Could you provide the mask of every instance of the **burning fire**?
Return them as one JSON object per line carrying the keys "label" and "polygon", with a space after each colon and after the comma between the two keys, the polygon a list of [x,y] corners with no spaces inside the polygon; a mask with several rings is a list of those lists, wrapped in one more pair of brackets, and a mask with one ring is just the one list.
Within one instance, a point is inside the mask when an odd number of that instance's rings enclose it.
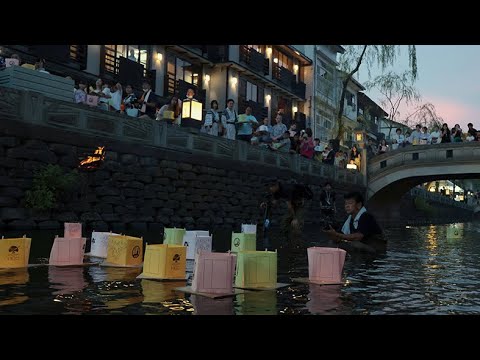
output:
{"label": "burning fire", "polygon": [[100,145],[94,152],[93,156],[88,155],[87,158],[84,159],[80,161],[79,168],[83,169],[90,170],[98,168],[105,158],[105,148],[104,146],[100,147]]}

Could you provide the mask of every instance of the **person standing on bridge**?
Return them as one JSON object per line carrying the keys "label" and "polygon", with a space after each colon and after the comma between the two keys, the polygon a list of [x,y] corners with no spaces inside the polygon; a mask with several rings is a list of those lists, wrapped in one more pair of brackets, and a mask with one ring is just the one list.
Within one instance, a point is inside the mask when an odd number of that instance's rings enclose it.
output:
{"label": "person standing on bridge", "polygon": [[364,206],[364,197],[358,192],[352,192],[344,195],[345,203],[345,210],[348,216],[340,232],[337,232],[331,225],[328,230],[324,230],[331,238],[340,243],[338,246],[348,251],[357,251],[371,253],[384,252],[386,248],[386,242],[382,230],[373,216],[367,210]]}

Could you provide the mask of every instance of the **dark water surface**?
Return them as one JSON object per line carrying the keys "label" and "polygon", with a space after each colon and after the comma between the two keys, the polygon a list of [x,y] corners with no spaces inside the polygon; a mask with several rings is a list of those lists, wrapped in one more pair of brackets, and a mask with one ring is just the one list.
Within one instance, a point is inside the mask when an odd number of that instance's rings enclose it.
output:
{"label": "dark water surface", "polygon": [[[141,273],[141,269],[109,268],[96,266],[63,268],[50,266],[13,270],[0,270],[0,314],[212,314],[224,315],[242,314],[480,314],[480,223],[459,224],[465,229],[461,239],[447,239],[446,233],[447,225],[412,227],[385,230],[389,240],[387,254],[375,258],[356,255],[347,255],[344,271],[344,285],[324,286],[291,283],[291,277],[308,277],[306,250],[287,251],[279,248],[278,257],[278,281],[292,285],[275,291],[257,291],[238,295],[234,297],[214,300],[205,297],[172,292],[173,287],[184,286],[184,283],[161,282],[135,278]],[[30,263],[47,262],[55,231],[22,232],[0,233],[6,237],[25,233],[32,238]],[[316,227],[305,230],[304,237],[309,245],[329,245]],[[214,235],[214,245],[217,251],[224,251],[228,241],[228,234]],[[217,245],[223,235],[222,245]]]}

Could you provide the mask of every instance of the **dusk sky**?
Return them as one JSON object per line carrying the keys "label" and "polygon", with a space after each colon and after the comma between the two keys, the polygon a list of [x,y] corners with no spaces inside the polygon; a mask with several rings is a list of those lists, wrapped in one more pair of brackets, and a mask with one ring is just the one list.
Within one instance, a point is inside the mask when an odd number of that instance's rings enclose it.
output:
{"label": "dusk sky", "polygon": [[[475,128],[480,128],[480,73],[478,69],[480,62],[480,45],[417,45],[418,77],[416,86],[422,97],[423,102],[430,102],[434,104],[438,115],[442,117],[452,128],[458,122],[462,129],[467,129],[467,123],[472,122]],[[400,73],[407,69],[408,63],[408,53],[406,47],[402,50],[398,65],[393,70]],[[366,94],[380,105],[381,93],[372,90]],[[365,83],[368,79],[367,71],[362,67],[359,79],[361,83]],[[400,109],[401,114],[400,119],[413,111],[404,107]],[[379,70],[372,72],[372,77],[381,73]]]}

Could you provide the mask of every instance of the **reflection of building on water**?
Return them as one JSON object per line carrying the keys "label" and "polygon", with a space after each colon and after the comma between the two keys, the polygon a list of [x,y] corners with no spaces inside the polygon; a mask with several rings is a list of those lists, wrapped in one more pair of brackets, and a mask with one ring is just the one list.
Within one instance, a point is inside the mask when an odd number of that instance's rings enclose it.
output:
{"label": "reflection of building on water", "polygon": [[233,297],[229,297],[216,299],[209,298],[204,296],[196,295],[192,294],[190,297],[190,301],[194,309],[193,315],[234,315]]}
{"label": "reflection of building on water", "polygon": [[[4,269],[0,270],[0,285],[21,285],[26,284],[29,280],[29,274],[27,268],[19,268],[17,269]],[[15,289],[15,291],[9,291],[8,287],[0,289],[0,307],[11,305],[15,305],[20,304],[28,300],[30,298],[23,294],[19,289]]]}
{"label": "reflection of building on water", "polygon": [[48,277],[50,284],[50,288],[54,290],[53,295],[68,295],[83,290],[88,284],[84,277],[84,267],[66,267],[48,266]]}
{"label": "reflection of building on water", "polygon": [[269,290],[267,291],[252,291],[243,293],[236,296],[236,301],[235,313],[238,315],[277,315],[277,292],[274,290]]}
{"label": "reflection of building on water", "polygon": [[311,314],[319,314],[334,313],[339,308],[342,303],[341,296],[341,289],[343,285],[326,285],[322,286],[314,284],[309,284],[309,292],[308,296],[309,300],[306,305],[307,308]]}
{"label": "reflection of building on water", "polygon": [[92,282],[96,283],[97,282],[126,281],[134,281],[139,274],[141,273],[142,269],[140,268],[111,267],[96,266],[90,266],[88,269],[89,274],[92,278]]}

